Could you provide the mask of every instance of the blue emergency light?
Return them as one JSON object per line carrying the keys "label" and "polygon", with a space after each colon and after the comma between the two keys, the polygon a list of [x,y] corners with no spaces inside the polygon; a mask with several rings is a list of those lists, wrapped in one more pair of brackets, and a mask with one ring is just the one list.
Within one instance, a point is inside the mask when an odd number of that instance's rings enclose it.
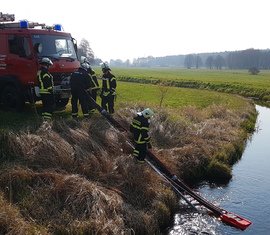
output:
{"label": "blue emergency light", "polygon": [[58,31],[62,31],[62,25],[60,24],[55,24],[53,27],[53,29]]}
{"label": "blue emergency light", "polygon": [[29,26],[28,21],[26,20],[21,20],[20,23],[20,28],[28,28]]}

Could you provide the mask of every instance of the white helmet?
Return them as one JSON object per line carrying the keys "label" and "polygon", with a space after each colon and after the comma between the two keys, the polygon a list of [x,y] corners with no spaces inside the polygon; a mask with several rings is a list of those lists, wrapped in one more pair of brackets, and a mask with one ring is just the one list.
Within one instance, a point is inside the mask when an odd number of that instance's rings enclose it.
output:
{"label": "white helmet", "polygon": [[80,67],[87,71],[88,71],[88,70],[90,67],[90,65],[86,62],[83,63],[82,62]]}
{"label": "white helmet", "polygon": [[142,111],[142,115],[146,118],[151,118],[154,114],[154,112],[149,108],[147,108]]}
{"label": "white helmet", "polygon": [[104,62],[104,63],[101,64],[101,69],[104,70],[110,70],[110,68],[108,64]]}
{"label": "white helmet", "polygon": [[46,57],[42,58],[41,62],[40,63],[40,64],[44,64],[48,66],[54,65],[53,64],[53,63],[49,58]]}
{"label": "white helmet", "polygon": [[82,56],[81,57],[81,63],[86,63],[90,64],[87,58],[88,57]]}

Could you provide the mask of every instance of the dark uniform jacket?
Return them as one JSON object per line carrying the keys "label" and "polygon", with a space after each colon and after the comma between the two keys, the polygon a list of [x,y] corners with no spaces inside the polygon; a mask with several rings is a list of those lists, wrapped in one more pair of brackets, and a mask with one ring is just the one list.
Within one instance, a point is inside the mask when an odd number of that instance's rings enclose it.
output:
{"label": "dark uniform jacket", "polygon": [[102,79],[102,96],[114,95],[116,94],[116,80],[114,75],[109,72],[105,74],[103,74]]}
{"label": "dark uniform jacket", "polygon": [[90,85],[90,81],[89,74],[84,69],[80,68],[78,70],[73,73],[72,74],[70,80],[70,84],[71,90],[76,91],[80,91],[89,89],[91,84]]}
{"label": "dark uniform jacket", "polygon": [[133,134],[135,142],[138,144],[142,144],[149,143],[150,141],[150,136],[148,135],[149,127],[149,120],[146,118],[140,113],[138,113],[136,117],[133,120],[130,126],[130,130]]}

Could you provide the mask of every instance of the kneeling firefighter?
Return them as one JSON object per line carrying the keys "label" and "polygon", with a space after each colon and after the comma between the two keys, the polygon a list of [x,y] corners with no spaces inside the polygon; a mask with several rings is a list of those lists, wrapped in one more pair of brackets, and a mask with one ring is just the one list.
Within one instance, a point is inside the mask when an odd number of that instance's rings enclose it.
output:
{"label": "kneeling firefighter", "polygon": [[148,133],[149,131],[150,119],[154,114],[154,112],[149,108],[145,108],[142,112],[138,112],[136,117],[134,117],[131,124],[130,125],[130,130],[133,134],[135,144],[135,148],[133,152],[133,156],[136,158],[139,163],[144,163],[145,158],[147,150],[148,149],[152,148],[150,141],[150,137]]}

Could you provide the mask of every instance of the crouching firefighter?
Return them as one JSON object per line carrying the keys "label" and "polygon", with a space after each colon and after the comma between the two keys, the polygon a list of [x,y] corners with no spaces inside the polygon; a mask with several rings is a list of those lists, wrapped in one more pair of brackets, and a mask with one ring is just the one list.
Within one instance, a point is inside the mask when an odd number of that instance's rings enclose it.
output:
{"label": "crouching firefighter", "polygon": [[148,133],[149,131],[150,118],[154,115],[154,112],[149,108],[145,108],[142,112],[138,112],[136,117],[134,117],[131,124],[130,125],[130,130],[133,134],[133,136],[135,144],[135,148],[133,152],[133,155],[139,163],[144,163],[147,150],[151,148],[150,137]]}
{"label": "crouching firefighter", "polygon": [[38,83],[39,87],[39,93],[41,97],[42,103],[42,116],[44,121],[49,121],[52,119],[52,115],[54,107],[54,100],[53,87],[54,89],[53,77],[50,73],[48,69],[49,69],[49,67],[53,65],[53,62],[48,58],[44,57],[40,62],[40,69],[37,74]]}

